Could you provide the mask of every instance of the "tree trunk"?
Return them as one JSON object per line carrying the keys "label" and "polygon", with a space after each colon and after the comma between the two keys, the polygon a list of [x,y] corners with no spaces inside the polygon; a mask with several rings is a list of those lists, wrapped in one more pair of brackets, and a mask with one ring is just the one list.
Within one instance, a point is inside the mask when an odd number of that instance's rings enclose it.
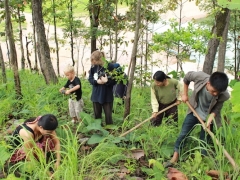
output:
{"label": "tree trunk", "polygon": [[[32,12],[32,16],[33,30],[33,39],[34,49],[34,53],[35,59],[34,57],[35,63],[34,70],[37,71],[38,71],[38,59],[40,59],[40,55],[38,50],[36,36],[36,27],[35,22],[33,16],[33,10]],[[33,3],[31,4],[32,6],[32,10],[33,8]]]}
{"label": "tree trunk", "polygon": [[[208,74],[212,74],[215,58],[216,54],[219,44],[220,40],[219,38],[223,37],[223,33],[225,28],[227,17],[229,13],[229,9],[225,8],[223,8],[222,11],[218,12],[215,18],[215,24],[212,29],[212,33],[214,36],[213,38],[209,40],[208,44],[207,53],[205,57],[205,59],[203,67],[203,71]],[[221,12],[224,11],[223,13]]]}
{"label": "tree trunk", "polygon": [[99,19],[98,19],[100,11],[100,6],[97,0],[89,0],[89,5],[90,3],[88,10],[89,10],[89,14],[91,27],[91,53],[97,49],[96,42],[97,38],[97,34],[96,36],[98,29],[99,23]]}
{"label": "tree trunk", "polygon": [[219,46],[218,57],[218,62],[217,71],[224,72],[225,66],[225,58],[227,43],[228,35],[228,31],[230,19],[230,12],[232,11],[229,11],[227,16],[226,23],[223,34],[222,39]]}
{"label": "tree trunk", "polygon": [[[144,87],[147,86],[147,76],[146,72],[148,72],[148,58],[149,46],[148,42],[149,44],[149,36],[148,32],[149,32],[147,28],[146,31],[146,38],[145,43],[146,41],[145,46],[145,55],[144,70],[145,73],[143,83]],[[147,27],[149,26],[148,19],[146,22],[146,27]]]}
{"label": "tree trunk", "polygon": [[72,5],[73,1],[71,0],[70,1],[70,3],[68,5],[68,13],[69,17],[70,33],[70,42],[71,50],[72,66],[76,65],[75,64],[74,55],[74,42],[73,37],[74,39],[73,34],[73,6],[72,8],[73,4]]}
{"label": "tree trunk", "polygon": [[6,39],[5,43],[6,41],[7,52],[7,56],[9,64],[11,64],[10,57],[10,51],[9,46],[7,40],[8,42],[8,37],[6,35]]}
{"label": "tree trunk", "polygon": [[53,16],[54,30],[54,35],[56,47],[57,64],[57,72],[58,76],[60,76],[59,61],[59,48],[57,35],[56,20],[56,7],[55,0],[52,1],[53,5]]}
{"label": "tree trunk", "polygon": [[2,75],[3,83],[6,84],[7,82],[6,73],[4,61],[2,51],[1,44],[0,47],[0,68],[1,66]]}
{"label": "tree trunk", "polygon": [[19,38],[20,42],[21,56],[21,68],[24,69],[25,69],[25,61],[24,52],[22,34],[22,25],[20,12],[20,8],[18,6],[17,8],[18,19],[19,31]]}
{"label": "tree trunk", "polygon": [[234,26],[233,30],[234,42],[234,75],[235,79],[236,79],[240,80],[239,78],[240,76],[238,75],[239,69],[240,52],[238,46],[239,48],[239,39],[237,25],[238,18],[237,20],[238,15],[237,15],[235,10],[234,17]]}
{"label": "tree trunk", "polygon": [[108,31],[109,29],[108,33],[109,39],[109,58],[112,62],[113,60],[113,38],[111,33],[111,29],[109,27]]}
{"label": "tree trunk", "polygon": [[57,77],[53,68],[50,56],[50,50],[49,45],[46,39],[45,29],[43,20],[42,9],[42,0],[33,0],[32,3],[33,18],[35,23],[37,36],[37,45],[40,56],[39,61],[40,59],[40,64],[41,70],[44,76],[46,84],[48,84],[52,83],[56,84],[58,81]]}
{"label": "tree trunk", "polygon": [[[116,18],[115,23],[115,29],[114,27],[115,33],[115,54],[114,52],[115,56],[113,62],[116,63],[117,62],[118,52],[118,21]],[[117,17],[118,11],[118,0],[116,0],[115,3],[116,7],[115,5],[115,14]]]}
{"label": "tree trunk", "polygon": [[[178,40],[177,47],[177,57],[176,55],[177,63],[177,73],[179,70],[180,67],[180,71],[183,71],[182,62],[182,58],[179,57],[180,51],[180,43]],[[180,8],[179,13],[179,21],[178,30],[180,31],[182,27],[181,24],[182,26],[182,14],[184,3],[186,3],[186,0],[185,2],[181,2],[183,1],[181,0],[178,5],[179,5],[179,10]]]}
{"label": "tree trunk", "polygon": [[125,105],[124,120],[130,113],[131,97],[132,85],[133,87],[134,74],[136,63],[137,50],[139,38],[139,32],[141,20],[140,18],[141,12],[141,6],[142,0],[138,0],[137,2],[136,17],[136,21],[135,34],[133,47],[131,57],[131,68],[129,80],[127,91],[125,103]]}
{"label": "tree trunk", "polygon": [[235,73],[236,71],[235,75],[235,79],[236,79],[240,80],[240,75],[238,75],[240,68],[239,70],[240,66],[240,49],[236,50],[239,52],[237,53],[238,55],[236,64]]}
{"label": "tree trunk", "polygon": [[20,81],[18,70],[17,55],[15,46],[15,42],[12,29],[11,16],[9,8],[9,4],[8,0],[5,0],[4,6],[5,10],[5,24],[6,22],[5,28],[7,37],[9,42],[10,52],[10,58],[12,69],[13,67],[14,79],[15,85],[16,99],[21,99],[22,97]]}
{"label": "tree trunk", "polygon": [[29,55],[30,55],[29,51],[28,46],[31,41],[28,41],[27,35],[26,37],[26,51],[27,55],[25,56],[27,56],[27,60],[29,65],[30,70],[32,71],[32,67],[31,62]]}

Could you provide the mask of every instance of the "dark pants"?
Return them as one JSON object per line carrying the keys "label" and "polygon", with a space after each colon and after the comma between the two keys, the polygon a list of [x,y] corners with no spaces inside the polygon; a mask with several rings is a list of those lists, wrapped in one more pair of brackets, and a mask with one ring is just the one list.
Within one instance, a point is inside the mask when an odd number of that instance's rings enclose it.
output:
{"label": "dark pants", "polygon": [[[175,141],[175,146],[174,151],[179,153],[179,152],[182,148],[186,142],[185,138],[189,135],[194,128],[195,125],[200,123],[198,119],[192,114],[194,113],[191,113],[187,115],[183,123],[181,131],[176,142]],[[201,129],[200,136],[200,140],[204,142],[205,143],[209,143],[209,141],[211,138],[209,134],[203,130],[202,126]],[[203,150],[200,152],[204,155],[207,155],[207,152],[204,150]],[[213,131],[213,124],[210,125],[210,130]]]}
{"label": "dark pants", "polygon": [[[173,107],[160,114],[151,120],[151,124],[154,126],[158,126],[162,124],[162,120],[164,117],[168,117],[172,116],[172,118],[174,122],[178,122],[178,108],[177,106],[173,106]],[[158,111],[160,111],[169,106],[175,103],[176,101],[175,99],[174,101],[168,104],[163,104],[159,103],[159,107]]]}
{"label": "dark pants", "polygon": [[93,106],[95,119],[101,119],[102,117],[102,108],[104,111],[105,115],[105,119],[106,125],[111,124],[113,124],[112,117],[113,102],[107,102],[103,104],[101,104],[97,102],[93,102]]}

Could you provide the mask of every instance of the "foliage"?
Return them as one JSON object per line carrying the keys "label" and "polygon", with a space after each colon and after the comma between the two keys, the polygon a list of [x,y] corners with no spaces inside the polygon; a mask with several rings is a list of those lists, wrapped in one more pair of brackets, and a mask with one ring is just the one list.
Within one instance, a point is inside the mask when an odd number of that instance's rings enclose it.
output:
{"label": "foliage", "polygon": [[10,154],[8,150],[8,146],[6,142],[1,140],[0,143],[0,151],[1,155],[0,162],[0,169],[2,169],[3,168],[6,161],[10,156]]}
{"label": "foliage", "polygon": [[[8,70],[7,76],[9,84],[5,85],[1,85],[0,94],[0,99],[5,105],[1,111],[3,113],[2,120],[3,125],[1,131],[5,131],[8,127],[5,122],[9,123],[9,114],[14,115],[14,118],[23,119],[45,113],[53,113],[59,118],[59,126],[57,133],[61,142],[61,149],[62,159],[60,168],[54,172],[54,177],[57,179],[118,179],[118,173],[125,174],[120,170],[124,167],[128,173],[124,176],[130,179],[135,176],[145,177],[143,179],[164,179],[166,175],[166,171],[161,164],[172,156],[174,144],[182,125],[187,107],[183,104],[179,105],[179,120],[178,124],[171,122],[171,118],[163,120],[163,124],[158,127],[151,127],[149,122],[144,124],[124,137],[118,137],[123,133],[130,129],[151,116],[150,93],[149,87],[134,87],[132,93],[132,100],[131,104],[132,112],[129,116],[128,120],[123,121],[123,116],[124,106],[117,104],[120,100],[114,99],[114,114],[113,112],[114,125],[108,126],[102,126],[104,119],[94,120],[93,116],[92,104],[90,100],[91,90],[91,85],[87,80],[81,79],[83,88],[84,110],[80,115],[83,121],[79,124],[75,126],[68,124],[69,120],[67,104],[67,96],[62,95],[57,91],[66,83],[66,78],[60,78],[57,85],[46,85],[42,76],[36,73],[32,73],[28,71],[20,71],[22,86],[23,98],[21,102],[17,102],[9,95],[13,93],[13,83],[9,80],[12,75]],[[233,171],[231,166],[227,161],[222,153],[222,149],[215,145],[204,148],[210,152],[209,158],[201,158],[198,136],[199,128],[192,132],[188,143],[185,148],[189,150],[181,156],[180,161],[177,166],[190,178],[207,179],[205,171],[211,169],[217,169],[231,173],[232,177],[236,177],[238,173]],[[225,148],[239,164],[239,150],[238,142],[234,139],[240,139],[240,134],[238,133],[239,123],[239,117],[233,116],[239,113],[238,106],[238,101],[239,83],[237,82],[233,87],[231,101],[224,105],[222,114],[231,119],[231,123],[222,127],[215,133],[217,138],[223,143],[222,139],[225,140]],[[23,172],[30,172],[31,176],[35,179],[44,177],[47,178],[47,171],[53,166],[54,160],[47,165],[42,157],[41,161],[21,162],[11,168],[8,178],[14,177],[13,173],[19,168]],[[1,168],[6,159],[11,155],[6,152],[6,143],[1,141],[0,150],[2,154],[6,154],[0,158]],[[144,156],[141,160],[132,158],[130,155],[132,149],[142,149],[144,152]],[[82,142],[80,136],[88,139],[88,141]],[[23,106],[15,106],[21,103]]]}
{"label": "foliage", "polygon": [[184,162],[181,165],[181,169],[183,169],[186,173],[189,178],[204,179],[209,180],[213,179],[205,174],[205,173],[208,169],[209,171],[210,164],[209,160],[205,159],[203,159],[200,152],[198,151],[197,151],[193,154],[194,158],[190,157]]}
{"label": "foliage", "polygon": [[224,0],[217,0],[217,1],[219,5],[232,10],[240,10],[240,2],[237,0],[226,1]]}
{"label": "foliage", "polygon": [[165,177],[164,168],[162,164],[163,163],[161,163],[154,159],[150,159],[149,162],[149,166],[151,166],[152,164],[153,168],[152,169],[146,168],[142,168],[143,171],[147,173],[147,175],[154,178],[155,179],[163,179]]}
{"label": "foliage", "polygon": [[[170,28],[164,32],[162,33],[155,33],[153,37],[153,40],[154,44],[151,48],[156,52],[162,53],[166,53],[168,58],[169,57],[175,57],[179,60],[183,61],[185,60],[189,60],[189,59],[191,52],[202,54],[205,54],[206,50],[206,47],[205,42],[210,38],[210,34],[208,30],[196,25],[197,24],[188,23],[187,27],[181,27],[179,30],[178,26],[178,22],[174,21],[173,19],[170,23]],[[178,45],[180,45],[180,50],[179,55],[177,52]]]}
{"label": "foliage", "polygon": [[231,101],[233,105],[232,106],[232,111],[233,113],[231,115],[231,119],[236,123],[238,123],[240,120],[240,112],[239,97],[240,86],[240,82],[238,82],[233,86],[233,90],[231,94],[232,96]]}

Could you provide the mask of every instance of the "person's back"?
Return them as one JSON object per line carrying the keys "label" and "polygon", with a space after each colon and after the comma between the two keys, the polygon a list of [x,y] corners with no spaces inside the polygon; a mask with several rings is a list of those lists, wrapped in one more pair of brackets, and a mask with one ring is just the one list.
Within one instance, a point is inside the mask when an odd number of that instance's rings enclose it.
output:
{"label": "person's back", "polygon": [[[15,164],[20,161],[30,160],[34,157],[37,161],[40,155],[42,157],[42,153],[44,154],[51,153],[53,150],[56,154],[56,158],[55,167],[57,168],[59,167],[61,158],[60,153],[60,142],[55,131],[58,126],[58,122],[56,117],[51,114],[45,114],[45,115],[32,118],[28,119],[24,123],[19,125],[15,130],[9,140],[9,145],[12,146],[10,150],[12,152],[11,156],[5,165],[8,167]],[[46,159],[46,163],[50,163],[49,162],[46,156],[44,156]]]}
{"label": "person's back", "polygon": [[113,91],[114,97],[120,98],[124,98],[126,95],[128,83],[127,76],[124,72],[124,76],[125,82],[122,80],[118,83],[113,86]]}

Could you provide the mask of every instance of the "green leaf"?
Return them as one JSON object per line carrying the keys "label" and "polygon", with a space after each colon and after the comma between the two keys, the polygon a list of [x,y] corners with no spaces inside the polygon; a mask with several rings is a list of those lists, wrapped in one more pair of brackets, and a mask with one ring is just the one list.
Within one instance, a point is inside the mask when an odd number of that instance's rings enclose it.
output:
{"label": "green leaf", "polygon": [[162,163],[161,163],[154,159],[150,159],[149,161],[149,165],[151,165],[155,166],[158,170],[163,171],[164,171],[164,167],[163,167]]}
{"label": "green leaf", "polygon": [[97,144],[101,142],[105,137],[101,136],[97,134],[93,134],[87,142],[89,145],[93,144]]}
{"label": "green leaf", "polygon": [[99,121],[95,121],[97,122],[94,122],[90,124],[86,127],[89,131],[92,130],[101,130],[102,129],[101,124],[101,122]]}

